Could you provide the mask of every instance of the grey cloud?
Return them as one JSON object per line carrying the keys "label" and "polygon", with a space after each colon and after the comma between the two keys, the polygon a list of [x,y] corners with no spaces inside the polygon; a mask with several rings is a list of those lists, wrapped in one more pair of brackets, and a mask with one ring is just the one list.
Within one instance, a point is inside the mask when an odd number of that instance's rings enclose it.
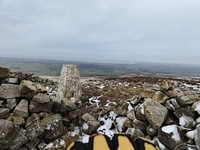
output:
{"label": "grey cloud", "polygon": [[[121,0],[84,0],[47,0],[0,0],[0,41],[2,41],[0,47],[0,55],[22,55],[25,57],[37,57],[59,59],[77,59],[83,61],[95,59],[104,62],[114,62],[131,60],[142,61],[153,61],[187,63],[200,63],[200,62],[195,56],[200,54],[198,51],[200,47],[200,0],[170,0],[166,1],[152,0],[126,0],[122,2]],[[23,54],[27,49],[30,53]]]}

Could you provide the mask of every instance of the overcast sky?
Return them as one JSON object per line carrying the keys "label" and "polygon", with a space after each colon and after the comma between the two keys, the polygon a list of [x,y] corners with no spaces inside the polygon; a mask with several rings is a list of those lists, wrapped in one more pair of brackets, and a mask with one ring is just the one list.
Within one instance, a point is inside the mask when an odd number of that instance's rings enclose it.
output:
{"label": "overcast sky", "polygon": [[111,62],[132,62],[136,61],[155,62],[181,63],[192,64],[200,64],[200,0],[110,0],[0,0],[0,56],[54,59],[84,61]]}

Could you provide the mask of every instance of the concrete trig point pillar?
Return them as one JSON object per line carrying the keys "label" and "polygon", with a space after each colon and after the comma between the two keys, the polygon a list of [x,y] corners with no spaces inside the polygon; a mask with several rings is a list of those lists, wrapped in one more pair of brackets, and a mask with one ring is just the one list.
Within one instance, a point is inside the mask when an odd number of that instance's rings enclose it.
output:
{"label": "concrete trig point pillar", "polygon": [[58,96],[60,99],[67,98],[67,99],[72,101],[73,102],[78,102],[81,96],[81,92],[80,77],[79,71],[76,66],[77,65],[67,64],[63,64],[59,81],[58,88]]}

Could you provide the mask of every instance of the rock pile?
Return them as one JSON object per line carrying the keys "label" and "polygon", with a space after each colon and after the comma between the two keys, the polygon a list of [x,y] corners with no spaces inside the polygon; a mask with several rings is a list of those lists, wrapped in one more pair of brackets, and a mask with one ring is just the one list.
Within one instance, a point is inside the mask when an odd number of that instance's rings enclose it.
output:
{"label": "rock pile", "polygon": [[29,149],[65,149],[66,145],[66,139],[65,135],[67,126],[64,126],[64,122],[70,122],[73,116],[75,119],[78,115],[71,113],[70,117],[68,116],[70,111],[71,112],[78,109],[76,105],[70,101],[64,98],[60,99],[55,96],[56,92],[52,90],[54,89],[56,90],[57,83],[52,82],[47,80],[40,79],[39,77],[33,77],[32,75],[23,73],[11,73],[9,69],[4,68],[0,67],[0,149],[24,150]]}
{"label": "rock pile", "polygon": [[[200,85],[198,81],[192,82],[185,82],[178,80],[159,79],[154,82],[150,78],[139,80],[132,82],[130,77],[128,80],[105,79],[91,81],[86,83],[82,83],[83,96],[81,97],[81,101],[78,102],[76,97],[76,104],[68,99],[57,96],[57,88],[58,84],[52,81],[41,79],[30,74],[20,73],[13,73],[8,69],[0,67],[0,149],[25,150],[29,149],[50,150],[56,149],[64,150],[69,142],[68,138],[69,134],[77,139],[77,136],[81,137],[80,132],[85,136],[97,132],[107,135],[112,138],[113,134],[121,132],[129,134],[134,138],[141,137],[145,137],[151,140],[163,150],[175,149],[178,150],[195,150],[200,149]],[[73,97],[75,91],[70,91],[68,96]],[[80,84],[78,81],[74,88],[79,88]],[[76,129],[76,132],[69,132],[70,129]],[[75,74],[74,79],[78,77]]]}
{"label": "rock pile", "polygon": [[[180,150],[193,150],[200,149],[200,87],[198,82],[192,85],[182,81],[164,80],[154,83],[139,83],[127,82],[127,80],[119,82],[115,80],[106,80],[102,81],[94,81],[91,90],[90,87],[84,86],[88,91],[92,90],[101,96],[97,96],[89,102],[87,108],[92,108],[89,112],[97,112],[103,116],[98,118],[98,120],[101,124],[97,131],[112,137],[114,133],[119,132],[130,134],[135,138],[140,137],[145,137],[150,139],[163,150],[173,149]],[[112,97],[115,97],[119,93],[125,97],[128,95],[123,91],[129,92],[123,89],[135,89],[136,92],[130,91],[134,97],[127,99],[121,99],[121,95],[118,100],[113,100]],[[106,104],[101,101],[105,98],[105,94],[107,99],[111,99]],[[91,107],[96,103],[100,111],[95,111],[94,107]],[[111,102],[116,106],[110,106],[110,109],[105,109]],[[117,94],[108,93],[113,91]],[[114,90],[118,89],[118,93]]]}

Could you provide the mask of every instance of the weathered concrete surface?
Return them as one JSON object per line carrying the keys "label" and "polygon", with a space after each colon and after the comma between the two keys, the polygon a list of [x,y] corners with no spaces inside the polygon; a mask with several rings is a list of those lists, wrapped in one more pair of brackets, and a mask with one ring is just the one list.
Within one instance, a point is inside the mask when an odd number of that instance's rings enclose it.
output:
{"label": "weathered concrete surface", "polygon": [[62,67],[61,73],[58,86],[58,96],[60,99],[67,98],[69,100],[73,100],[73,102],[78,102],[81,96],[80,76],[79,71],[76,66],[77,65],[70,65],[64,64]]}

